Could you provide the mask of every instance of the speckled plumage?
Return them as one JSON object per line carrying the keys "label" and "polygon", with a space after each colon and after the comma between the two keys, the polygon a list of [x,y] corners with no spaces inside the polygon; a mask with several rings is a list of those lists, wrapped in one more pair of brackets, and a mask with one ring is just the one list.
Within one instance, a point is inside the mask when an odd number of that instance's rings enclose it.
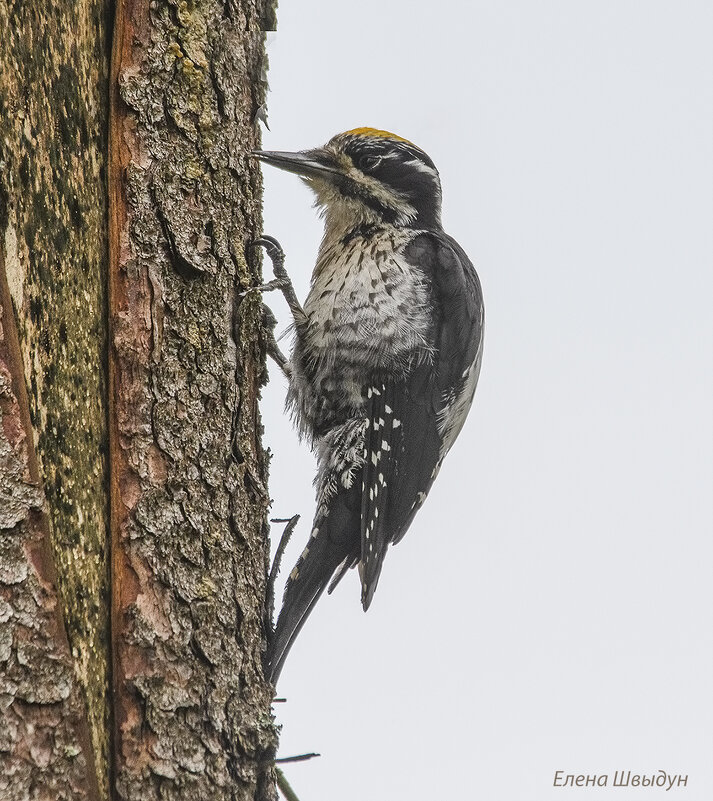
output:
{"label": "speckled plumage", "polygon": [[358,129],[336,136],[323,148],[296,154],[258,153],[263,160],[302,175],[314,191],[325,215],[325,231],[305,305],[300,308],[290,284],[285,291],[294,316],[294,346],[286,372],[289,377],[288,402],[298,428],[318,452],[317,508],[308,543],[288,579],[283,604],[266,658],[268,676],[276,682],[292,643],[324,589],[337,583],[351,566],[359,566],[364,609],[372,602],[387,549],[402,538],[427,495],[444,458],[463,425],[475,391],[482,355],[483,307],[479,281],[470,261],[455,241],[443,232],[440,222],[441,182],[430,158],[412,143],[382,131]]}
{"label": "speckled plumage", "polygon": [[292,370],[288,398],[300,431],[317,438],[346,420],[363,413],[367,385],[385,375],[402,375],[412,363],[429,359],[432,353],[431,338],[432,320],[428,305],[430,280],[418,266],[409,264],[404,257],[405,246],[414,238],[414,231],[385,226],[354,235],[346,243],[344,237],[323,242],[313,275],[311,289],[304,305],[307,321],[299,326],[290,362]]}

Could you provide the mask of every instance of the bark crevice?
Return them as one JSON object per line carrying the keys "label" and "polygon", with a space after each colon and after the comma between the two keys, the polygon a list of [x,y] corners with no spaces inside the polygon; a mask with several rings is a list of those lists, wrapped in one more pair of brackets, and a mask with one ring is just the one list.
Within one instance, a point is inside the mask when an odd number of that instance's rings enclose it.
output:
{"label": "bark crevice", "polygon": [[117,24],[113,66],[117,87],[112,106],[111,340],[112,394],[113,557],[117,791],[120,799],[183,798],[189,788],[192,799],[268,799],[273,797],[271,689],[262,676],[263,618],[266,582],[266,462],[259,443],[257,402],[263,369],[259,299],[244,299],[235,315],[237,292],[258,280],[256,264],[245,261],[243,244],[256,236],[260,223],[260,175],[246,152],[258,145],[251,86],[260,85],[264,54],[258,5],[243,1],[238,21],[227,23],[217,2],[153,3],[148,12],[126,2]]}

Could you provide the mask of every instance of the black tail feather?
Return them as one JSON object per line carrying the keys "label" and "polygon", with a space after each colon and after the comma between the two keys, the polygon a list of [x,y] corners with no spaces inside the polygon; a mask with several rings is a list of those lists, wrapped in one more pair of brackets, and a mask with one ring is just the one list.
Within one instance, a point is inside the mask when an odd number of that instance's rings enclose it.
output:
{"label": "black tail feather", "polygon": [[351,567],[358,562],[360,555],[360,527],[359,518],[361,499],[361,483],[356,480],[351,488],[343,488],[334,495],[316,519],[307,545],[291,573],[286,585],[282,606],[273,635],[270,640],[266,657],[266,675],[273,684],[277,682],[290,649],[317,601],[329,584],[333,576],[343,564]]}
{"label": "black tail feather", "polygon": [[344,549],[332,541],[328,531],[319,531],[317,536],[311,538],[305,550],[291,573],[286,586],[282,608],[269,644],[266,661],[266,674],[270,681],[276,684],[290,649],[316,603],[330,582],[334,573],[345,559]]}

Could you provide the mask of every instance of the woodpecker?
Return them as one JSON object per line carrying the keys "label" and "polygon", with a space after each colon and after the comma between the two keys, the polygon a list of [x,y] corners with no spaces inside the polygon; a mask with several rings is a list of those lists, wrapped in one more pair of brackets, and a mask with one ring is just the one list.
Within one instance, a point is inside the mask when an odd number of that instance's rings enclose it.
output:
{"label": "woodpecker", "polygon": [[427,495],[445,457],[465,422],[479,377],[483,343],[484,309],[480,281],[466,253],[441,227],[441,178],[431,158],[413,143],[388,131],[360,127],[334,136],[324,147],[298,152],[253,151],[261,161],[300,176],[313,191],[326,224],[305,306],[300,305],[284,266],[284,256],[277,241],[268,236],[258,240],[272,260],[276,279],[257,289],[281,289],[294,317],[294,347],[288,361],[272,341],[271,352],[288,377],[287,403],[300,433],[317,453],[316,512],[309,540],[287,581],[282,607],[266,654],[266,675],[276,684],[289,649],[318,599],[328,586],[330,593],[350,567],[358,566],[364,611],[371,604],[388,546],[400,542]]}

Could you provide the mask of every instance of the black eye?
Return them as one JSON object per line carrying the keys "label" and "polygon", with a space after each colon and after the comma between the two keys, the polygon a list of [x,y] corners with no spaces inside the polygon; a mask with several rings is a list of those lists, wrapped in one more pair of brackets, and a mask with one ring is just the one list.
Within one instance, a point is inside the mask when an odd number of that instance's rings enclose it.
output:
{"label": "black eye", "polygon": [[357,165],[362,171],[367,172],[372,171],[377,168],[380,163],[382,159],[378,156],[364,155],[358,159]]}

